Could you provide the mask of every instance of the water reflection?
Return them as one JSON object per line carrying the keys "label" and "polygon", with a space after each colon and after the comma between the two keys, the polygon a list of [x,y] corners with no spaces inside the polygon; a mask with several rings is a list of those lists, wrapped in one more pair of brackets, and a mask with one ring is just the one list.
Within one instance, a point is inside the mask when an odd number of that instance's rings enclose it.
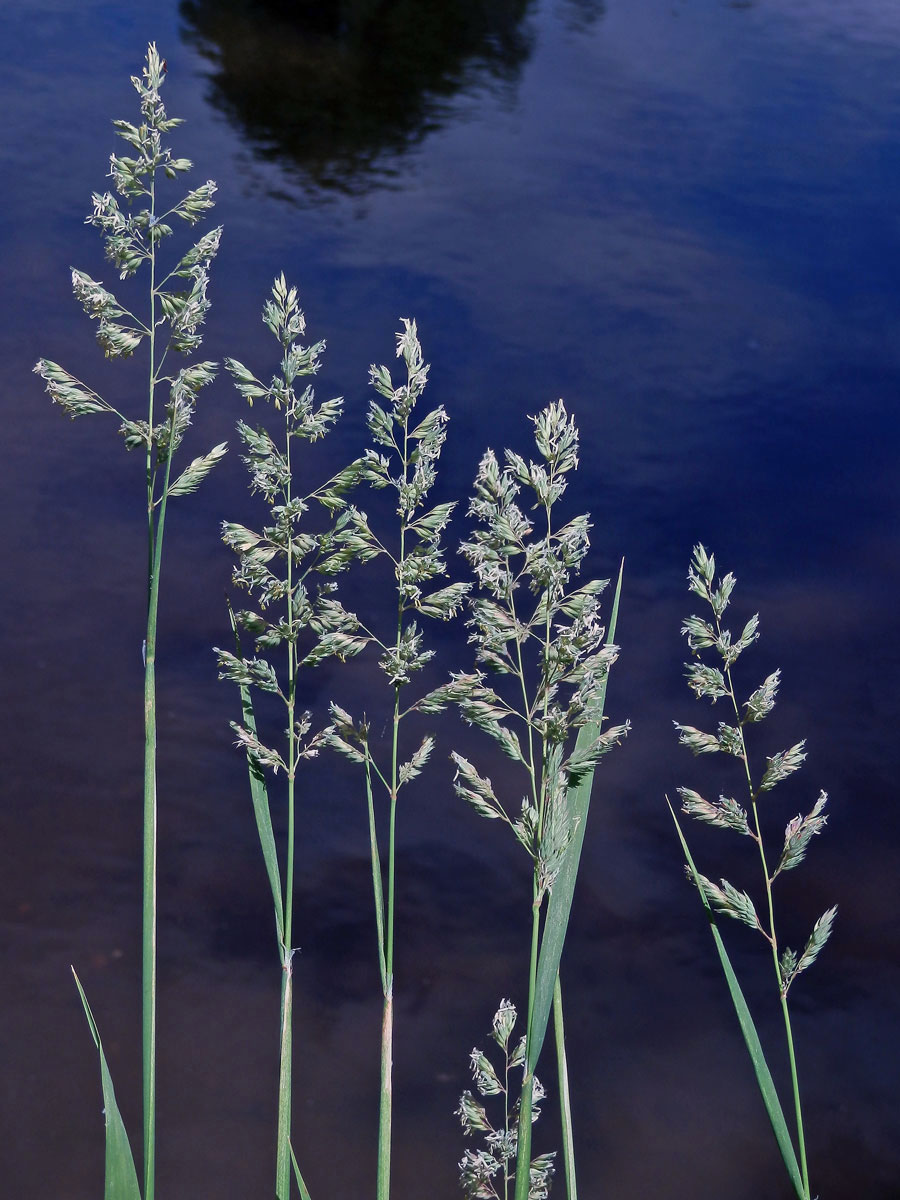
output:
{"label": "water reflection", "polygon": [[[421,4],[413,0],[328,0],[324,3],[239,0],[182,0],[180,10],[188,37],[214,65],[209,100],[247,133],[259,158],[289,167],[306,190],[360,195],[375,185],[390,186],[400,171],[399,158],[451,117],[456,96],[513,87],[533,50],[534,32],[528,20],[536,0],[482,0]],[[586,28],[604,11],[598,0],[565,0],[566,17],[573,28]]]}

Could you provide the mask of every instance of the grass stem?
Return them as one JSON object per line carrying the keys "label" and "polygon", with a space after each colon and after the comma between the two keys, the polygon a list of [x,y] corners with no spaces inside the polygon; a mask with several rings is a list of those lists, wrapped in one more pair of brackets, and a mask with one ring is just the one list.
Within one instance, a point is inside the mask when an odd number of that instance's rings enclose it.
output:
{"label": "grass stem", "polygon": [[562,1150],[565,1175],[567,1200],[577,1200],[577,1188],[574,1153],[574,1142],[565,1037],[564,1019],[561,986],[558,972],[554,988],[554,1000],[553,1004],[559,1095],[563,1144]]}

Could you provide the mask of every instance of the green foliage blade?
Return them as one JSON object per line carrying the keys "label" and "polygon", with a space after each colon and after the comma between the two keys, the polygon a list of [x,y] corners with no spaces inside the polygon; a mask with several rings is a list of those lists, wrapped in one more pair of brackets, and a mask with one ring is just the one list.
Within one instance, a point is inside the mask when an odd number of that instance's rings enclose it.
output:
{"label": "green foliage blade", "polygon": [[378,845],[371,777],[371,761],[366,743],[365,752],[366,784],[374,902],[377,930],[379,961],[383,995],[387,996],[388,982],[385,952],[384,902],[383,895],[382,872]]}
{"label": "green foliage blade", "polygon": [[705,908],[713,937],[738,1020],[752,1063],[758,1086],[789,1176],[800,1200],[807,1198],[794,1148],[781,1105],[753,1019],[718,929],[714,913],[701,886],[701,878],[694,863],[675,811],[666,796],[667,802],[684,854]]}
{"label": "green foliage blade", "polygon": [[104,1200],[141,1200],[136,1171],[130,1145],[123,1121],[117,1105],[113,1084],[96,1022],[77,974],[72,967],[73,975],[93,1039],[100,1057],[102,1089],[106,1132]]}
{"label": "green foliage blade", "polygon": [[290,1149],[291,1160],[294,1172],[294,1176],[301,1195],[301,1200],[311,1200],[310,1194],[300,1171],[299,1166],[291,1144]]}
{"label": "green foliage blade", "polygon": [[[534,1073],[546,1032],[577,879],[590,802],[594,771],[589,770],[578,785],[568,790],[566,801],[576,826],[549,898],[540,949],[533,1016],[529,1031],[528,1060],[529,1071]],[[607,683],[603,681],[596,723],[589,723],[580,728],[574,753],[586,752],[600,734]],[[620,566],[607,635],[607,643],[614,643],[624,570],[624,559]]]}
{"label": "green foliage blade", "polygon": [[[247,755],[250,790],[260,843],[273,897],[278,942],[283,947],[284,942],[284,910],[282,886],[265,779],[261,768]],[[253,704],[249,687],[242,684],[240,690],[243,722],[246,729],[255,737],[257,733]],[[238,658],[242,658],[240,642],[235,616],[230,602],[226,600]]]}
{"label": "green foliage blade", "polygon": [[559,1100],[561,1115],[563,1146],[562,1154],[565,1174],[567,1200],[577,1200],[577,1180],[575,1167],[573,1130],[567,1059],[565,1047],[565,1038],[564,1017],[560,982],[558,972],[555,981],[553,1007],[558,1070]]}

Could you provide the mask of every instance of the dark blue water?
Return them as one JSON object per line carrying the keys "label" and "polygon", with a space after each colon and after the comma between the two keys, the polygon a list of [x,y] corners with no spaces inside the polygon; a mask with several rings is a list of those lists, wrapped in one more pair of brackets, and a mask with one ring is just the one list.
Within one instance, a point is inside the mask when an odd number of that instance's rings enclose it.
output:
{"label": "dark blue water", "polygon": [[[804,866],[782,883],[788,941],[798,944],[826,906],[841,905],[833,941],[793,992],[814,1187],[823,1200],[886,1200],[900,1195],[898,1076],[898,635],[900,456],[900,14],[887,0],[824,3],[598,0],[416,5],[158,4],[8,0],[0,20],[2,312],[4,465],[3,778],[0,943],[3,947],[0,1176],[6,1196],[87,1200],[103,1187],[99,1073],[67,967],[74,962],[94,1001],[130,1129],[138,1130],[142,549],[140,465],[100,422],[65,423],[28,372],[42,354],[127,401],[141,371],[105,364],[67,287],[70,264],[110,282],[96,235],[82,223],[114,145],[109,119],[135,116],[129,80],[152,37],[167,57],[169,112],[189,119],[175,145],[220,185],[216,218],[225,225],[205,352],[269,368],[273,355],[257,313],[279,270],[299,284],[312,335],[329,341],[320,395],[345,394],[348,414],[319,461],[336,466],[363,446],[367,364],[390,360],[400,316],[415,316],[432,370],[429,395],[452,415],[439,496],[463,495],[484,445],[527,447],[530,414],[562,395],[582,428],[582,463],[574,509],[593,513],[592,574],[609,575],[626,556],[626,581],[609,712],[635,729],[599,775],[564,975],[575,1069],[573,1092],[584,1196],[624,1199],[789,1196],[695,898],[685,884],[662,796],[685,782],[711,791],[720,777],[676,746],[670,722],[708,720],[683,685],[679,620],[695,607],[684,582],[691,545],[702,539],[738,577],[737,612],[760,612],[763,638],[747,664],[746,690],[781,665],[783,698],[759,739],[762,754],[807,737],[810,759],[794,786],[773,800],[773,833],[826,787],[832,819]],[[230,559],[216,539],[220,519],[255,521],[237,453],[172,517],[162,612],[160,1194],[242,1199],[270,1194],[278,987],[266,893],[240,759],[229,743],[235,696],[217,680],[209,647],[223,640]],[[524,1004],[528,871],[514,844],[452,797],[446,751],[486,752],[450,722],[424,790],[401,811],[395,1196],[450,1198],[463,1145],[452,1111],[501,994]],[[362,795],[353,770],[332,764],[309,777],[300,885],[297,1146],[314,1197],[341,1200],[372,1191],[379,1010]],[[730,943],[775,1064],[783,1051],[763,947],[734,927]],[[224,380],[201,401],[193,453],[228,437],[242,407]],[[378,679],[365,668],[321,671],[308,682],[310,706],[347,691],[377,706]],[[692,837],[702,866],[750,886],[754,865],[699,828]],[[440,670],[468,667],[465,647],[437,631]],[[347,601],[372,605],[364,580]],[[558,1142],[548,1111],[541,1148]]]}

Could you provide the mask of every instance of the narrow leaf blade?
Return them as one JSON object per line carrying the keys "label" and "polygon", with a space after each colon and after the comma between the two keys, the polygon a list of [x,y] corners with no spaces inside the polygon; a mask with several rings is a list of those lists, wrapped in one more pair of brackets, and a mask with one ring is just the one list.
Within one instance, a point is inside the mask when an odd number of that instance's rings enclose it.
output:
{"label": "narrow leaf blade", "polygon": [[73,975],[93,1039],[99,1053],[106,1133],[104,1200],[141,1200],[136,1171],[129,1141],[117,1103],[111,1076],[102,1046],[98,1028],[78,976],[72,967]]}
{"label": "narrow leaf blade", "polygon": [[[590,802],[594,771],[585,774],[580,783],[567,791],[567,805],[576,825],[549,898],[539,954],[535,1000],[529,1037],[528,1070],[534,1072],[545,1037],[577,879]],[[586,724],[580,729],[574,753],[585,752],[600,735],[607,683],[603,681],[596,723]],[[619,572],[607,636],[607,643],[614,643],[621,594],[624,566],[624,559]]]}
{"label": "narrow leaf blade", "polygon": [[298,1163],[292,1145],[290,1148],[291,1159],[295,1177],[301,1196],[301,1200],[311,1200],[310,1194],[300,1171]]}
{"label": "narrow leaf blade", "polygon": [[379,960],[383,994],[387,996],[388,984],[385,950],[385,931],[382,874],[375,819],[375,814],[371,775],[371,761],[366,743],[365,756],[367,801],[374,903],[376,920]]}
{"label": "narrow leaf blade", "polygon": [[702,889],[700,878],[674,810],[667,796],[666,801],[673,819],[684,854],[705,908],[714,940],[738,1020],[752,1063],[758,1086],[789,1176],[800,1200],[805,1200],[802,1177],[783,1111],[756,1028],[718,929],[715,917]]}
{"label": "narrow leaf blade", "polygon": [[[282,887],[265,778],[260,768],[248,757],[248,772],[252,804],[265,865],[271,888],[274,906],[278,942],[283,947],[284,939],[284,916]],[[250,689],[245,685],[240,685],[242,715],[245,728],[257,737],[254,709]],[[228,605],[229,618],[235,639],[237,657],[242,658],[240,643],[235,616],[230,602],[226,601]]]}

